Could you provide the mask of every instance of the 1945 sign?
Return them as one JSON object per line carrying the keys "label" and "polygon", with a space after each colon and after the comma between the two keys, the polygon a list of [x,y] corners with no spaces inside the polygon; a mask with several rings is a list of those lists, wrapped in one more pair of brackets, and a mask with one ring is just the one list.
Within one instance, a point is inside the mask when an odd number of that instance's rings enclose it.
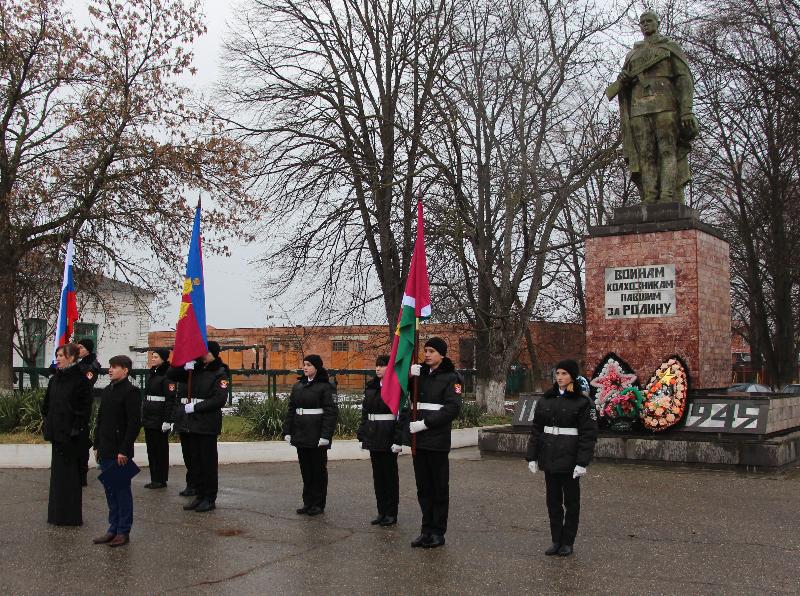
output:
{"label": "1945 sign", "polygon": [[605,268],[605,296],[606,318],[612,319],[672,316],[676,314],[675,293],[675,264],[670,264],[627,267]]}

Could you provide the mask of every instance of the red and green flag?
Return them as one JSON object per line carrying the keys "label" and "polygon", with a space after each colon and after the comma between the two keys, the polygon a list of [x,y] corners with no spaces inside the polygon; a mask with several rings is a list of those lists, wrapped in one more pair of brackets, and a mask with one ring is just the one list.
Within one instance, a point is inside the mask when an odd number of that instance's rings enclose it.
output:
{"label": "red and green flag", "polygon": [[431,303],[425,249],[422,202],[418,202],[417,235],[411,262],[388,365],[383,378],[381,393],[382,399],[396,416],[399,409],[408,402],[409,369],[414,358],[416,332],[420,321],[429,318],[431,314]]}

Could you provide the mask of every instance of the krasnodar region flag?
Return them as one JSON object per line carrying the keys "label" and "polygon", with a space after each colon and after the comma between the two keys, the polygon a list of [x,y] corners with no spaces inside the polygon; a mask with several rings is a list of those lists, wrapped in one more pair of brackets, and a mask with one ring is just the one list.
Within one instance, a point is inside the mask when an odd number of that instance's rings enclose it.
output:
{"label": "krasnodar region flag", "polygon": [[172,359],[172,366],[181,366],[208,353],[206,327],[206,319],[200,225],[201,217],[201,208],[199,200],[195,215],[184,280]]}
{"label": "krasnodar region flag", "polygon": [[73,269],[74,244],[71,238],[68,243],[66,252],[63,279],[62,283],[58,316],[56,328],[53,358],[53,363],[55,363],[55,352],[59,346],[66,344],[73,335],[74,323],[78,320],[79,315],[74,284]]}
{"label": "krasnodar region flag", "polygon": [[409,370],[414,357],[415,333],[420,321],[429,318],[432,311],[425,248],[422,201],[418,202],[417,235],[413,253],[388,365],[383,380],[381,391],[382,398],[394,415],[408,402],[408,392]]}

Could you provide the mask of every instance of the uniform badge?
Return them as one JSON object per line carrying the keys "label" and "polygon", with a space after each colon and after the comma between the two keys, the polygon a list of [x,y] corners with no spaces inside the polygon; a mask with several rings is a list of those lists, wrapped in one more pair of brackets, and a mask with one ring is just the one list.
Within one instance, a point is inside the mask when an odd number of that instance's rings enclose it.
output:
{"label": "uniform badge", "polygon": [[461,384],[456,383],[455,385],[454,383],[454,389],[455,393],[460,395],[462,392],[462,388]]}
{"label": "uniform badge", "polygon": [[86,375],[87,379],[92,380],[94,375],[92,375],[94,374],[90,371],[86,373]]}
{"label": "uniform badge", "polygon": [[597,421],[597,412],[593,404],[590,407],[590,417],[593,421]]}
{"label": "uniform badge", "polygon": [[176,390],[176,386],[174,383],[170,383],[169,385],[168,383],[168,389],[170,392],[174,392]]}
{"label": "uniform badge", "polygon": [[227,389],[228,385],[228,381],[224,379],[220,381],[220,388],[225,389]]}

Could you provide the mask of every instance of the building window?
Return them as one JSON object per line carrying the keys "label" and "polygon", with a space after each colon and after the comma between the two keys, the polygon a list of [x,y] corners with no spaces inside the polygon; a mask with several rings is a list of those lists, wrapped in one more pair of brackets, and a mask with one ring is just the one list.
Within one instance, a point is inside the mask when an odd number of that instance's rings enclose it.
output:
{"label": "building window", "polygon": [[355,346],[357,352],[364,352],[366,348],[366,344],[362,341],[358,341]]}
{"label": "building window", "polygon": [[82,339],[92,339],[95,348],[94,351],[95,354],[99,353],[98,336],[98,325],[93,323],[76,322],[74,328],[73,341],[77,342]]}
{"label": "building window", "polygon": [[281,345],[279,341],[272,341],[271,343],[270,350],[275,352],[280,351],[281,347]]}
{"label": "building window", "polygon": [[24,320],[25,350],[24,362],[26,366],[32,366],[40,368],[45,368],[46,348],[45,344],[47,336],[46,320],[34,318]]}
{"label": "building window", "polygon": [[332,352],[349,352],[349,342],[346,340],[332,340]]}

